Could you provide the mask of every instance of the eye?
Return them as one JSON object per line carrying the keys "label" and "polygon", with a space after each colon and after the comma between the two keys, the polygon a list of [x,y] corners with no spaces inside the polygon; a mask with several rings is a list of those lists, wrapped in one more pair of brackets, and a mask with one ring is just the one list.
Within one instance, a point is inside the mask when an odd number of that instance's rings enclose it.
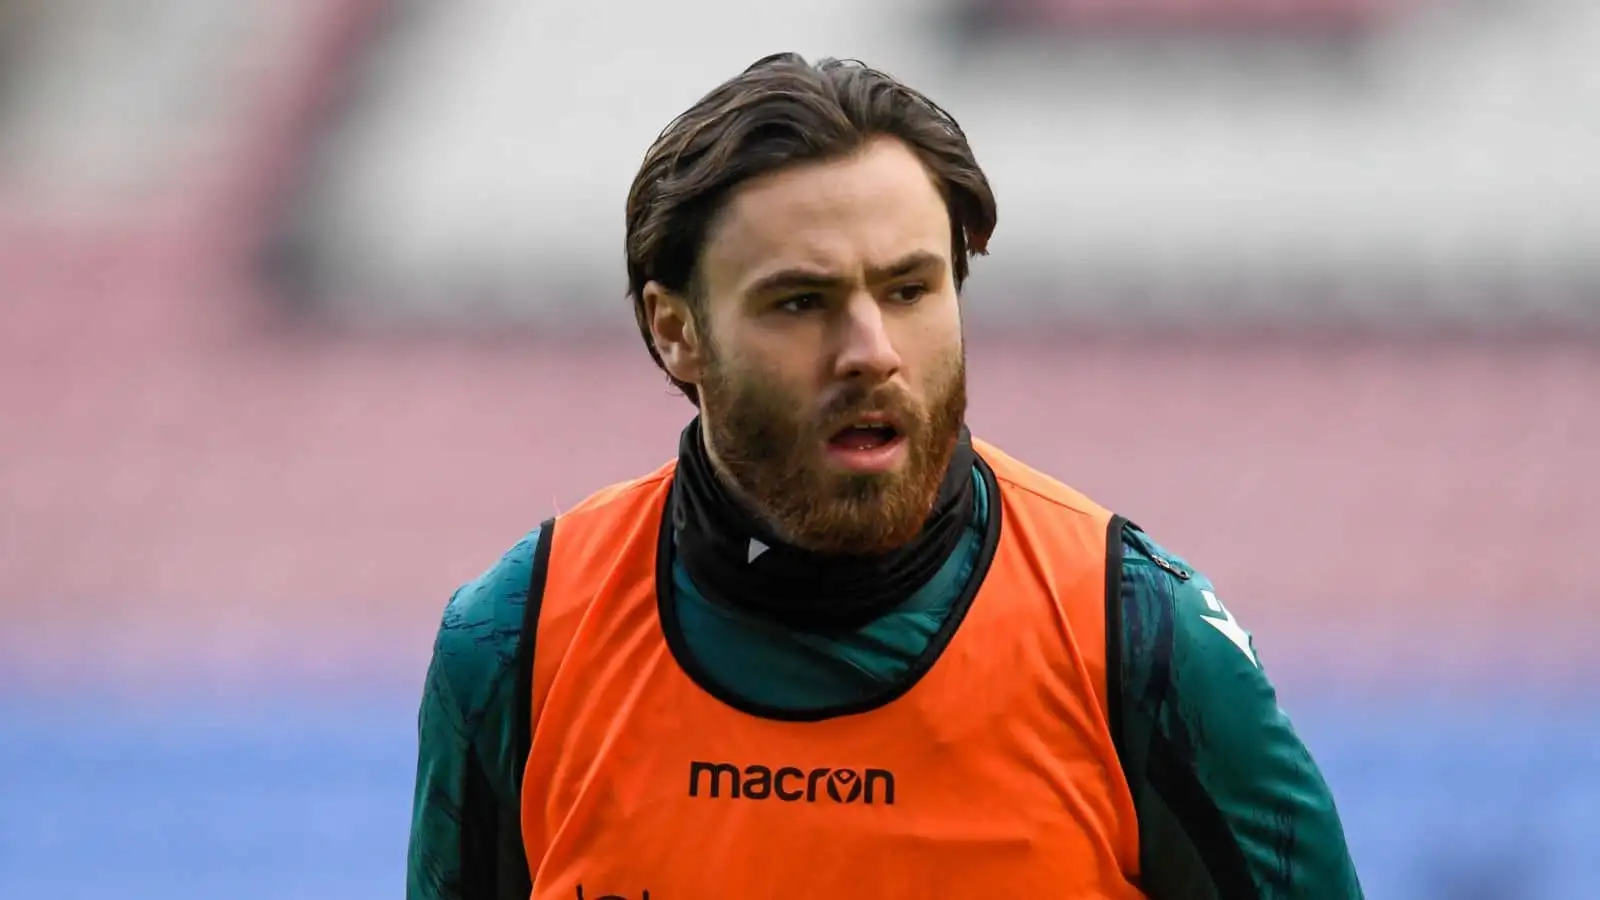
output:
{"label": "eye", "polygon": [[905,304],[914,304],[924,296],[928,290],[926,285],[919,283],[913,283],[897,287],[889,296],[895,302]]}
{"label": "eye", "polygon": [[777,304],[777,308],[787,312],[798,313],[823,307],[824,299],[820,293],[807,293],[786,298]]}

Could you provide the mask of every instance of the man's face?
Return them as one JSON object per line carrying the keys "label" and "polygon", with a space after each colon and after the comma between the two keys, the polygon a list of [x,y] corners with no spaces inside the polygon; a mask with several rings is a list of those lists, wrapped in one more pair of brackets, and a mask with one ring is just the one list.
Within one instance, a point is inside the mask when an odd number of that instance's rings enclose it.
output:
{"label": "man's face", "polygon": [[736,190],[711,232],[701,263],[699,390],[710,454],[741,492],[770,518],[783,537],[802,547],[823,552],[880,553],[907,543],[918,533],[937,495],[964,418],[966,400],[963,344],[957,294],[952,277],[950,224],[944,202],[918,158],[899,141],[880,139],[849,158],[804,166],[755,179]]}

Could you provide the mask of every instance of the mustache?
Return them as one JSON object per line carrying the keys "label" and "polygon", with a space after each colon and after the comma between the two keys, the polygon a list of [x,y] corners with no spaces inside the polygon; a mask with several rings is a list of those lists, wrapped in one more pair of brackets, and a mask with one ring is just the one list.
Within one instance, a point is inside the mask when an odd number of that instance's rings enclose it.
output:
{"label": "mustache", "polygon": [[818,418],[825,427],[841,427],[866,414],[881,414],[887,416],[900,430],[910,430],[920,425],[924,417],[921,407],[905,389],[892,385],[882,385],[875,387],[850,386],[827,403]]}

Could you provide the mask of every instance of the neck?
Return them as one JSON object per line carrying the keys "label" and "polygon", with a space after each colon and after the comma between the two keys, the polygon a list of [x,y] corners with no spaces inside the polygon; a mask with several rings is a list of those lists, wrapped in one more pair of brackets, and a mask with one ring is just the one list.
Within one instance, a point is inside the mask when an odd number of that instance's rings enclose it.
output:
{"label": "neck", "polygon": [[[741,487],[721,458],[708,433],[701,427],[698,440],[703,451],[706,468],[714,479],[717,496],[713,499],[730,507],[729,511],[742,521],[730,523],[736,530],[750,530],[750,537],[756,537],[768,545],[799,549],[792,534],[786,532],[775,516],[771,515],[755,497]],[[680,468],[683,461],[682,449],[680,445]]]}
{"label": "neck", "polygon": [[957,544],[973,512],[973,451],[964,428],[935,504],[920,534],[911,543],[883,555],[849,556],[816,553],[791,545],[721,471],[703,437],[698,417],[683,432],[673,494],[676,553],[699,591],[714,602],[750,610],[795,626],[821,628],[857,627],[897,605],[931,579]]}

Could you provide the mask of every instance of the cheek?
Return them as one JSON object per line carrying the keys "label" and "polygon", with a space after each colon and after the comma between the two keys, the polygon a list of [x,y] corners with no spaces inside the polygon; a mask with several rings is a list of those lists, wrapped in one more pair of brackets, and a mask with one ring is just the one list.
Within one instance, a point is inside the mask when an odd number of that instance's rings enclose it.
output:
{"label": "cheek", "polygon": [[757,361],[734,356],[721,356],[714,363],[716,384],[731,396],[739,397],[738,406],[746,413],[766,416],[781,415],[791,417],[800,415],[811,393],[808,379],[809,373],[804,375],[786,370],[767,358]]}
{"label": "cheek", "polygon": [[754,376],[766,401],[766,406],[775,414],[780,414],[794,420],[803,419],[812,408],[816,394],[810,371],[800,372],[771,368],[762,370]]}
{"label": "cheek", "polygon": [[781,397],[791,401],[804,401],[817,393],[827,371],[821,356],[803,340],[791,335],[781,335],[771,339],[749,341],[740,347],[735,366],[740,377],[769,396]]}
{"label": "cheek", "polygon": [[901,355],[910,365],[916,374],[915,380],[926,389],[935,387],[949,380],[953,371],[960,368],[963,355],[963,338],[959,316],[932,316],[914,325],[906,343],[900,350]]}

